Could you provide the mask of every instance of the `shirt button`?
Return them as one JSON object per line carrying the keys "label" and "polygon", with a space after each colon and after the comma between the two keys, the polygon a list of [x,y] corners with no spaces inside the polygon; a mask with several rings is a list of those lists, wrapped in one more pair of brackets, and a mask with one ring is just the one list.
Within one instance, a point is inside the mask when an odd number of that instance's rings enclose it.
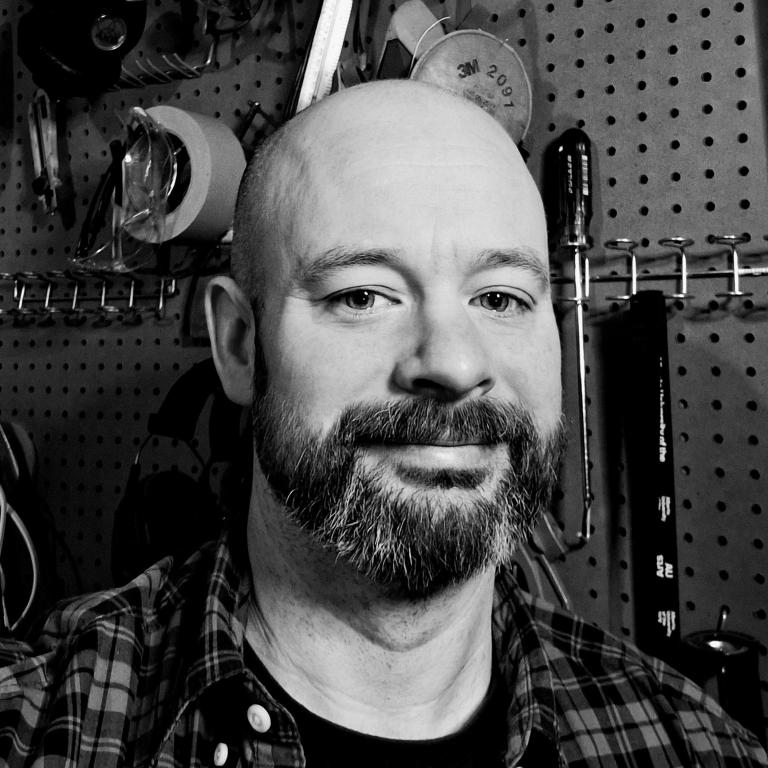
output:
{"label": "shirt button", "polygon": [[254,730],[260,733],[265,733],[271,726],[271,719],[269,713],[263,706],[256,704],[252,704],[247,711],[247,718],[249,723]]}
{"label": "shirt button", "polygon": [[218,743],[215,749],[213,758],[214,764],[218,768],[225,765],[227,761],[228,757],[228,747],[226,743]]}

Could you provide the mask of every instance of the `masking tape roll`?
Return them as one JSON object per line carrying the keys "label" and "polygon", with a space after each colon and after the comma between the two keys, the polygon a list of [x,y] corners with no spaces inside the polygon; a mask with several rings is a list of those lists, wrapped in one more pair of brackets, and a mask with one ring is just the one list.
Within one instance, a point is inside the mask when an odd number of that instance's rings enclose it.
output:
{"label": "masking tape roll", "polygon": [[147,109],[147,113],[182,144],[189,158],[189,184],[179,204],[165,216],[163,240],[200,241],[216,241],[231,228],[239,183],[246,165],[243,149],[230,128],[211,117],[170,106],[161,105]]}

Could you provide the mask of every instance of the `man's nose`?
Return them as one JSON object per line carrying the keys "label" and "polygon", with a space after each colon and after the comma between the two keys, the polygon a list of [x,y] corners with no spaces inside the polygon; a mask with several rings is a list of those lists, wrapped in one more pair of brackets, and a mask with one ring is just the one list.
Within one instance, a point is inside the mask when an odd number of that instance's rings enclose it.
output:
{"label": "man's nose", "polygon": [[394,381],[399,390],[445,401],[455,401],[482,395],[494,387],[488,343],[464,308],[451,312],[431,313],[423,312],[414,325],[410,348],[395,368]]}

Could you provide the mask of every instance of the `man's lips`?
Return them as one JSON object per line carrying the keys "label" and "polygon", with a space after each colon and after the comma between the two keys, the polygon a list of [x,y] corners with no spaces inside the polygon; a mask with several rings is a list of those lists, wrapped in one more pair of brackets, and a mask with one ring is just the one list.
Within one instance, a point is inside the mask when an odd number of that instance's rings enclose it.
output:
{"label": "man's lips", "polygon": [[438,469],[445,468],[472,468],[487,467],[489,462],[494,458],[499,448],[499,444],[456,441],[433,441],[435,442],[401,443],[396,442],[370,443],[365,444],[366,452],[374,457],[387,461],[394,461],[399,464]]}
{"label": "man's lips", "polygon": [[482,446],[491,447],[493,444],[482,441],[469,440],[467,441],[463,440],[459,441],[455,440],[430,440],[428,441],[385,441],[377,442],[371,441],[366,444],[375,446],[378,445],[386,447],[388,446],[401,447],[422,446],[427,447],[431,446],[436,447],[451,447],[474,446]]}

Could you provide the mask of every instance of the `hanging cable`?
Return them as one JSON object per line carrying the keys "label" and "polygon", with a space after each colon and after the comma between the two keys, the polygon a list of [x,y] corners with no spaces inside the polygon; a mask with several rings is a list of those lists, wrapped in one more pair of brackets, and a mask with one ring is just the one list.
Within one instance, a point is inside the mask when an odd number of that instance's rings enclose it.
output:
{"label": "hanging cable", "polygon": [[6,610],[5,595],[6,579],[0,566],[0,606],[2,610],[2,618],[5,628],[11,632],[15,631],[27,615],[37,594],[39,582],[39,565],[36,550],[31,535],[20,517],[7,500],[4,490],[0,484],[0,557],[2,553],[2,549],[6,524],[8,519],[15,525],[25,544],[30,560],[32,575],[32,582],[27,602],[19,615],[12,624]]}

